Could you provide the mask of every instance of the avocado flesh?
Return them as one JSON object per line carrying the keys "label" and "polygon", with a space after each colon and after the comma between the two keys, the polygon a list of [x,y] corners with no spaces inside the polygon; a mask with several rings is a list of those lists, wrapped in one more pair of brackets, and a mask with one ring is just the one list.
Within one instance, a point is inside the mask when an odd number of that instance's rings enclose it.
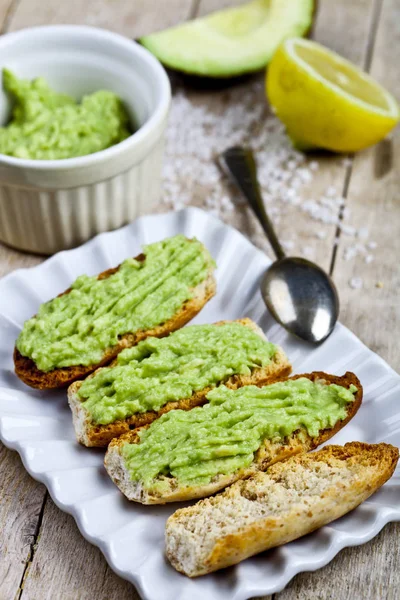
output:
{"label": "avocado flesh", "polygon": [[212,14],[148,36],[142,37],[139,41],[167,67],[190,74],[206,77],[233,77],[264,68],[270,60],[276,48],[285,38],[304,35],[311,26],[314,9],[314,0],[255,0],[238,7],[225,9]]}

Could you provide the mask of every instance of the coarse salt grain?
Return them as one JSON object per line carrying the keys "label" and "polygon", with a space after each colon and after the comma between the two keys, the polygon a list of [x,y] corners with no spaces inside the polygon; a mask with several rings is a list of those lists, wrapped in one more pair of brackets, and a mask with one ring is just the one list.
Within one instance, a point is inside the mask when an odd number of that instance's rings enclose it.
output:
{"label": "coarse salt grain", "polygon": [[310,246],[304,246],[302,249],[302,254],[307,257],[312,257],[314,253],[314,251],[312,247]]}
{"label": "coarse salt grain", "polygon": [[289,160],[287,164],[287,168],[290,170],[295,170],[298,165],[297,161],[293,160]]}
{"label": "coarse salt grain", "polygon": [[[309,235],[323,239],[327,238],[327,226],[339,226],[346,235],[355,235],[357,230],[349,225],[343,225],[339,220],[339,211],[344,205],[345,200],[339,195],[335,185],[328,186],[324,193],[314,199],[304,197],[303,188],[311,183],[320,164],[315,160],[308,161],[305,155],[293,148],[281,123],[266,106],[263,81],[259,80],[249,84],[232,88],[224,92],[224,104],[213,109],[203,102],[202,95],[192,91],[187,92],[179,87],[173,98],[168,126],[166,132],[166,145],[163,172],[163,205],[177,209],[192,203],[194,196],[197,204],[203,204],[208,211],[229,221],[236,205],[244,203],[242,196],[234,192],[234,188],[226,189],[227,180],[221,173],[215,162],[218,155],[228,147],[239,144],[246,144],[255,152],[258,165],[258,174],[264,201],[275,223],[285,216],[285,205],[291,205],[321,224],[317,234],[310,228]],[[262,247],[265,243],[260,228],[255,228],[254,238]],[[352,164],[351,159],[344,159],[343,163],[346,167]]]}
{"label": "coarse salt grain", "polygon": [[[229,98],[223,113],[214,112],[204,105],[191,101],[183,91],[178,91],[173,99],[169,123],[166,134],[166,154],[163,172],[164,178],[164,195],[175,209],[179,196],[197,184],[206,188],[212,186],[216,200],[216,206],[206,205],[210,208],[219,207],[227,211],[233,210],[232,203],[222,202],[224,195],[224,181],[214,162],[215,157],[227,147],[243,142],[247,131],[249,145],[257,154],[260,180],[266,202],[279,203],[286,192],[286,198],[282,201],[289,201],[295,205],[301,202],[296,190],[312,180],[311,170],[307,167],[304,155],[293,149],[284,131],[283,125],[275,118],[267,115],[262,83],[258,82],[251,85],[243,95],[243,88],[231,90],[228,94]],[[190,193],[184,196],[190,202]],[[260,127],[260,120],[264,126]]]}
{"label": "coarse salt grain", "polygon": [[313,180],[313,176],[310,170],[305,168],[300,168],[297,170],[297,174],[300,178],[302,182],[307,183]]}
{"label": "coarse salt grain", "polygon": [[339,226],[342,232],[347,235],[352,236],[354,236],[356,232],[356,231],[355,227],[346,224],[340,223],[339,222]]}
{"label": "coarse salt grain", "polygon": [[358,255],[357,250],[354,245],[349,247],[345,248],[344,253],[344,260],[347,261],[351,260]]}
{"label": "coarse salt grain", "polygon": [[326,189],[325,194],[328,197],[335,197],[337,194],[337,190],[334,186],[330,186]]}
{"label": "coarse salt grain", "polygon": [[295,244],[293,240],[289,240],[285,241],[282,241],[281,243],[284,248],[284,249],[288,251],[293,249],[295,245]]}
{"label": "coarse salt grain", "polygon": [[363,286],[363,282],[362,278],[358,277],[354,277],[350,279],[349,284],[352,289],[361,289]]}
{"label": "coarse salt grain", "polygon": [[361,239],[367,239],[369,235],[369,229],[366,227],[361,227],[363,228],[359,228],[357,232],[357,237],[359,237]]}
{"label": "coarse salt grain", "polygon": [[352,259],[357,256],[362,255],[366,255],[367,253],[366,247],[362,244],[358,243],[351,246],[349,246],[344,249],[344,253],[343,255],[345,260],[347,261]]}

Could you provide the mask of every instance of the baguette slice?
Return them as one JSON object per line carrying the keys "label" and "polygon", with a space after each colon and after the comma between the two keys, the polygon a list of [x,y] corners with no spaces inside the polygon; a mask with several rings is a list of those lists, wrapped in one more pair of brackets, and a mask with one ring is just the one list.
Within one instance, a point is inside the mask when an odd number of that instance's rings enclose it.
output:
{"label": "baguette slice", "polygon": [[[14,350],[14,362],[16,375],[26,384],[34,388],[43,389],[50,389],[66,387],[76,380],[83,379],[98,368],[111,362],[123,349],[134,346],[148,337],[163,337],[182,327],[197,315],[205,305],[216,293],[216,283],[213,273],[213,267],[211,267],[205,280],[192,290],[192,297],[183,304],[178,312],[170,319],[148,330],[140,330],[126,334],[120,337],[118,344],[105,350],[102,360],[98,363],[87,366],[81,365],[54,369],[48,372],[41,371],[32,359],[22,356],[15,346]],[[98,279],[106,279],[118,271],[120,266],[109,269],[99,274]],[[136,260],[143,261],[145,257],[144,253],[136,256]],[[67,294],[72,290],[69,288],[59,296]]]}
{"label": "baguette slice", "polygon": [[385,443],[371,444],[353,442],[342,446],[327,446],[316,452],[293,457],[272,467],[265,473],[258,473],[249,479],[237,482],[222,493],[212,498],[201,501],[190,507],[178,510],[166,521],[166,555],[174,568],[190,577],[202,575],[237,563],[255,554],[286,543],[311,532],[351,511],[370,496],[393,475],[399,456],[399,449]]}
{"label": "baguette slice", "polygon": [[[265,440],[255,455],[253,463],[248,467],[226,475],[219,475],[206,485],[180,485],[177,479],[171,477],[168,481],[169,486],[167,491],[158,492],[146,490],[140,481],[132,481],[121,453],[122,446],[127,443],[140,443],[138,429],[112,441],[108,448],[105,458],[105,468],[114,482],[128,499],[145,504],[156,504],[202,498],[214,494],[238,480],[247,478],[258,471],[264,471],[274,463],[284,460],[293,455],[314,449],[329,439],[348,423],[356,413],[361,405],[363,392],[361,384],[357,377],[349,371],[344,376],[339,377],[320,372],[314,372],[310,374],[296,375],[289,379],[306,377],[313,381],[322,381],[328,384],[337,384],[347,388],[354,384],[357,388],[354,401],[348,405],[348,412],[346,418],[337,422],[333,428],[321,430],[319,436],[315,438],[310,437],[305,429],[296,431],[290,436],[280,441]],[[278,380],[285,380],[289,377],[282,377]],[[262,382],[256,384],[262,386]]]}
{"label": "baguette slice", "polygon": [[[190,398],[169,402],[158,411],[149,411],[145,413],[138,413],[124,420],[119,420],[107,425],[101,425],[93,423],[83,405],[78,393],[82,383],[78,381],[71,385],[68,390],[68,400],[73,416],[73,422],[77,438],[80,443],[88,447],[105,447],[115,438],[138,428],[149,424],[163,414],[174,409],[189,410],[206,402],[206,394],[213,388],[209,387],[193,394]],[[251,376],[234,375],[224,382],[225,385],[234,389],[245,385],[271,382],[283,376],[289,375],[291,371],[291,366],[284,352],[279,347],[271,362],[267,366],[254,369]],[[263,331],[250,319],[244,318],[236,321],[255,331],[260,337],[265,338]],[[230,321],[222,321],[215,324],[216,326],[221,325]]]}

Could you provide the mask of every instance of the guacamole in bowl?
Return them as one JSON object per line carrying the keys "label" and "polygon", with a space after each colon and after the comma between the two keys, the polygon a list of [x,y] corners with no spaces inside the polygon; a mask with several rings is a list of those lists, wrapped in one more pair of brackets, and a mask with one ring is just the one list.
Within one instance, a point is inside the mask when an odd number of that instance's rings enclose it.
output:
{"label": "guacamole in bowl", "polygon": [[[48,254],[77,246],[99,233],[120,227],[153,208],[160,201],[163,149],[171,95],[169,79],[161,64],[145,49],[131,40],[110,31],[79,25],[52,25],[25,29],[0,36],[0,218],[0,241],[25,251]],[[1,73],[4,68],[5,86],[1,86]]]}
{"label": "guacamole in bowl", "polygon": [[20,79],[8,69],[3,69],[3,87],[13,100],[12,118],[8,124],[0,128],[0,153],[18,158],[45,160],[56,160],[77,157],[95,153],[110,147],[122,141],[131,135],[129,118],[121,100],[114,92],[107,90],[100,90],[84,97],[80,103],[68,95],[59,93],[52,89],[43,77],[30,80]]}

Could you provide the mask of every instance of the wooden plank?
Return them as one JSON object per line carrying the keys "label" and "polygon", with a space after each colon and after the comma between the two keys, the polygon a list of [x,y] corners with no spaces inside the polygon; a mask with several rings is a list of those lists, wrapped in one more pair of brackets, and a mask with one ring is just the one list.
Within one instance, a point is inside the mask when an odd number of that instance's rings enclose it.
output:
{"label": "wooden plank", "polygon": [[[0,542],[0,598],[5,600],[17,598],[74,600],[78,599],[119,600],[139,598],[132,585],[122,580],[111,571],[99,550],[87,542],[80,534],[72,518],[58,510],[50,500],[45,501],[45,488],[36,482],[26,473],[17,455],[0,444],[0,520],[2,527]],[[130,37],[137,37],[154,29],[169,26],[187,18],[192,8],[193,0],[172,0],[161,11],[159,3],[142,0],[128,3],[118,0],[91,1],[83,4],[79,1],[64,3],[52,1],[44,3],[39,0],[22,0],[14,10],[7,11],[8,3],[4,0],[0,0],[0,22],[4,14],[10,18],[9,31],[39,24],[64,23],[82,23],[111,28]],[[19,252],[0,244],[0,276],[20,267],[32,266],[41,262],[44,258]],[[23,589],[19,587],[22,580]]]}
{"label": "wooden plank", "polygon": [[17,593],[24,574],[26,562],[30,559],[37,534],[37,526],[45,494],[44,486],[33,480],[24,469],[19,457],[16,452],[9,450],[0,444],[0,581],[0,598],[6,600],[14,598]]}
{"label": "wooden plank", "polygon": [[20,268],[27,268],[36,265],[43,261],[43,257],[27,254],[11,248],[1,243],[0,244],[0,277],[1,277],[14,270]]}
{"label": "wooden plank", "polygon": [[[378,248],[372,252],[375,261],[367,265],[365,255],[361,254],[351,260],[344,260],[345,253],[350,244],[347,239],[341,238],[334,271],[334,275],[339,287],[342,305],[341,321],[351,329],[370,347],[377,352],[396,369],[400,370],[400,359],[397,342],[400,332],[399,296],[400,290],[400,276],[398,262],[400,251],[399,229],[400,217],[400,206],[398,200],[398,191],[400,187],[400,175],[394,166],[400,164],[400,132],[398,128],[389,139],[374,147],[357,155],[349,187],[347,202],[352,212],[352,220],[369,229],[369,241],[378,242]],[[276,595],[279,600],[305,600],[314,597],[324,600],[342,598],[362,598],[366,600],[381,598],[392,600],[398,597],[400,553],[397,541],[400,531],[400,524],[390,524],[371,542],[358,548],[344,550],[329,565],[315,573],[298,575],[283,593]],[[400,3],[396,0],[385,0],[383,7],[373,54],[371,73],[400,99],[400,83],[398,77],[398,68],[400,57],[399,36]],[[364,286],[360,289],[354,289],[348,284],[354,278],[362,280]],[[382,282],[383,287],[376,287],[377,282]],[[366,246],[367,240],[360,240]]]}
{"label": "wooden plank", "polygon": [[81,535],[73,518],[57,508],[49,497],[44,512],[39,543],[32,562],[29,567],[23,589],[22,600],[94,600],[140,600],[131,584],[114,574],[105,561],[99,549],[87,542]]}
{"label": "wooden plank", "polygon": [[221,10],[225,8],[242,5],[244,0],[201,0],[199,1],[196,13],[196,17],[204,16],[212,12]]}
{"label": "wooden plank", "polygon": [[[346,170],[342,157],[321,155],[305,158],[300,155],[290,156],[291,147],[273,120],[265,98],[263,73],[232,85],[229,81],[224,88],[211,90],[197,89],[185,78],[177,81],[176,88],[182,98],[176,117],[176,129],[182,128],[178,117],[183,110],[188,110],[185,103],[190,102],[197,114],[187,130],[188,142],[181,132],[175,136],[179,142],[166,157],[172,168],[176,159],[180,159],[181,177],[171,185],[173,198],[183,190],[187,203],[209,207],[225,221],[246,233],[254,243],[272,254],[259,225],[244,206],[229,207],[229,199],[234,193],[225,180],[221,183],[211,164],[216,155],[229,145],[243,143],[253,146],[259,159],[260,177],[267,205],[282,240],[291,254],[303,255],[316,260],[328,270],[330,266],[332,249],[336,233],[336,221],[339,216],[339,206],[329,209],[323,209],[323,203],[332,202],[332,196],[340,198],[343,192]],[[358,0],[349,7],[346,1],[333,3],[326,0],[321,3],[313,35],[318,41],[331,45],[343,55],[361,65],[365,52],[373,4],[373,0]],[[197,14],[202,15],[226,5],[238,4],[238,0],[222,3],[218,0],[201,0]],[[210,151],[201,158],[197,149],[206,145]],[[219,202],[214,202],[213,197],[227,197],[226,207]],[[277,180],[288,175],[290,184]],[[298,176],[298,161],[303,168]],[[318,219],[334,221],[327,224]],[[343,35],[343,31],[351,31],[350,35]],[[316,172],[311,167],[319,167]],[[173,200],[168,206],[174,206]]]}
{"label": "wooden plank", "polygon": [[[1,525],[0,544],[0,598],[9,599],[19,596],[21,584],[29,561],[33,554],[38,532],[38,525],[46,491],[44,486],[33,480],[25,470],[17,453],[8,449],[0,443],[0,521]],[[42,261],[42,257],[35,257],[7,247],[0,243],[0,277],[17,268],[32,266]],[[0,0],[0,28],[2,33],[8,29],[9,22],[13,17],[17,2],[13,0]]]}
{"label": "wooden plank", "polygon": [[[0,540],[0,598],[9,599],[14,598],[18,591],[28,561],[32,553],[32,547],[36,539],[37,525],[45,494],[45,487],[34,481],[25,470],[17,454],[8,449],[0,443],[0,521],[1,525]],[[19,261],[15,258],[20,253],[14,253],[0,244],[0,276],[15,268],[15,260],[19,266]],[[0,32],[4,32],[16,6],[15,0],[0,0]],[[36,261],[26,257],[26,265]]]}
{"label": "wooden plank", "polygon": [[158,2],[146,0],[88,0],[84,2],[80,0],[70,0],[64,3],[57,0],[21,0],[12,19],[10,29],[12,30],[47,24],[83,24],[110,29],[131,38],[147,34],[153,31],[171,26],[188,18],[195,0],[168,0],[168,2]]}
{"label": "wooden plank", "polygon": [[[341,290],[342,308],[341,319],[369,346],[383,356],[395,369],[400,370],[400,358],[397,341],[400,331],[399,295],[400,289],[400,272],[399,268],[400,242],[399,234],[400,212],[399,194],[400,184],[400,131],[398,127],[387,140],[357,155],[349,187],[348,200],[354,219],[368,229],[368,237],[363,243],[377,242],[378,248],[370,253],[375,261],[366,265],[364,254],[359,255],[352,260],[345,261],[346,244],[341,241],[335,268],[336,277]],[[400,15],[400,4],[398,0],[388,0],[384,3],[370,72],[399,99],[400,95],[400,82],[398,76],[398,66],[400,62],[399,25]],[[360,279],[362,289],[352,289],[348,283],[355,278]],[[375,287],[381,283],[383,287]]]}
{"label": "wooden plank", "polygon": [[12,17],[14,9],[16,5],[16,0],[0,0],[0,32],[3,33],[7,28],[8,21]]}
{"label": "wooden plank", "polygon": [[[46,597],[48,586],[52,586],[53,598],[76,598],[95,597],[101,600],[115,597],[107,582],[109,575],[104,562],[95,557],[93,561],[93,569],[85,570],[80,579],[81,566],[92,549],[75,530],[73,543],[65,553],[54,547],[50,555],[47,550],[52,536],[56,539],[61,530],[70,535],[74,525],[69,517],[65,516],[49,503],[45,509],[39,545],[27,577],[23,597],[38,598]],[[77,0],[61,5],[52,0],[43,4],[38,0],[22,0],[11,24],[12,29],[48,22],[83,22],[112,28],[132,37],[171,24],[173,20],[166,23],[159,3],[153,11],[148,3],[124,3],[120,0],[101,2],[90,1],[83,7]],[[358,0],[350,5],[345,2],[330,3],[326,0],[321,5],[316,31],[317,38],[362,65],[366,50],[367,31],[372,12],[372,2]],[[253,83],[247,82],[234,89],[207,93],[203,91],[194,91],[184,85],[180,87],[195,105],[205,105],[217,114],[223,115],[227,107],[235,103],[240,106],[241,98]],[[324,191],[330,185],[343,188],[344,174],[343,165],[335,159],[326,158],[322,163],[312,182],[313,196],[316,190]],[[321,582],[319,576],[323,571],[310,575],[302,575],[294,581],[301,580],[301,597],[312,597],[312,592],[327,598],[332,589],[332,580],[338,580],[338,570],[333,570],[329,578]],[[284,217],[289,223],[289,228],[280,227],[281,236],[290,235],[294,227],[300,227],[301,234],[296,241],[296,246],[301,250],[304,244],[309,243],[310,225],[308,218],[299,226],[298,210],[290,205]],[[239,225],[245,231],[255,231],[254,239],[262,246],[261,238],[250,218],[240,210],[233,216],[223,215],[224,219]],[[327,267],[334,233],[334,226],[325,240],[315,241],[315,253]],[[5,272],[20,264],[20,254],[1,249],[0,254],[0,267]],[[188,190],[192,202],[204,205],[210,193],[210,187],[203,190],[193,184]],[[105,582],[107,592],[95,587],[97,595],[92,594],[91,584],[98,579]],[[256,107],[264,103],[261,87],[254,95]],[[373,543],[366,547],[342,553],[332,566],[344,556],[358,552],[363,556],[363,548],[369,548]],[[340,577],[351,579],[351,572],[345,566],[341,565]],[[208,1],[200,4],[200,12],[214,9]],[[133,9],[139,6],[143,9],[137,20],[131,17]],[[34,263],[41,259],[26,256],[21,260]],[[177,4],[169,2],[167,19],[171,16],[171,8]],[[335,588],[335,599],[348,597],[342,593],[338,595]],[[58,582],[60,572],[61,577],[58,591],[52,582]],[[377,171],[381,173],[387,168],[381,163]],[[121,589],[119,597],[124,598],[125,591]],[[395,526],[387,527],[383,536]],[[384,597],[378,591],[377,595],[369,597]],[[36,584],[30,577],[35,574]],[[43,538],[49,541],[42,546]],[[103,9],[112,4],[112,9]],[[132,23],[138,28],[132,30]],[[81,559],[75,562],[75,556]],[[0,487],[2,482],[0,473]]]}
{"label": "wooden plank", "polygon": [[313,573],[303,573],[296,576],[283,592],[275,596],[276,600],[308,600],[312,599],[325,600],[397,600],[398,594],[400,561],[397,542],[400,531],[400,524],[390,523],[373,541],[358,547],[344,549],[325,567]]}

